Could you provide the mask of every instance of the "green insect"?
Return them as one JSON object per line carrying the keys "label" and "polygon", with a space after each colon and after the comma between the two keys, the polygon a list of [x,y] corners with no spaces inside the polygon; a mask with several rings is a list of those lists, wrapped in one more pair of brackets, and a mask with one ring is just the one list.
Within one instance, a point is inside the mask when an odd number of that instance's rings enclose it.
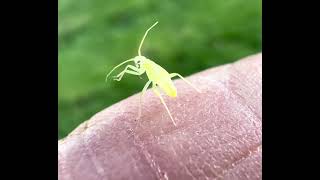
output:
{"label": "green insect", "polygon": [[171,79],[176,76],[180,77],[184,81],[188,84],[198,92],[201,92],[188,81],[181,76],[181,75],[177,73],[173,73],[169,74],[165,69],[151,60],[141,55],[141,48],[145,38],[150,30],[159,22],[154,23],[145,33],[140,43],[138,51],[138,56],[131,59],[125,61],[114,67],[109,73],[106,78],[106,82],[112,72],[117,68],[129,62],[134,62],[135,66],[131,65],[127,65],[123,71],[116,76],[115,75],[113,80],[120,81],[125,73],[139,76],[146,73],[149,80],[144,87],[140,96],[139,112],[138,117],[139,119],[141,115],[141,109],[143,95],[152,82],[152,88],[155,94],[159,97],[161,101],[168,113],[174,125],[177,126],[165,102],[157,88],[160,87],[168,96],[173,97],[177,97],[177,91]]}

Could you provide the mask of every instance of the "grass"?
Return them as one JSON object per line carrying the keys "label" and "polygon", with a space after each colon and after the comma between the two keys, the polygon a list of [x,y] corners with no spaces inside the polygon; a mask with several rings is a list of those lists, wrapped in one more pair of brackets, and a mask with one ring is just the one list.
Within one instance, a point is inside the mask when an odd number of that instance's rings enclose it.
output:
{"label": "grass", "polygon": [[158,63],[170,72],[178,72],[185,76],[215,66],[231,62],[245,56],[261,51],[261,0],[210,0],[196,1],[186,0],[174,1],[170,0],[158,1],[136,0],[119,0],[115,1],[97,0],[59,0],[59,86],[59,127],[58,138],[63,138],[82,122],[101,110],[131,95],[140,91],[146,82],[146,77],[142,80],[136,77],[125,76],[121,82],[110,81],[107,85],[104,81],[106,75],[113,66],[125,60],[136,56],[139,43],[146,29],[156,21],[160,22],[149,34],[142,48],[142,54]]}

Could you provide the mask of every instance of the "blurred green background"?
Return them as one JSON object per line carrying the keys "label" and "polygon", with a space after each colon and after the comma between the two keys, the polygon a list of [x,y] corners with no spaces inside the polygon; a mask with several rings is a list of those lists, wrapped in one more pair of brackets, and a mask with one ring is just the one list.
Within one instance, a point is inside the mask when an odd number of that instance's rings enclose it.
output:
{"label": "blurred green background", "polygon": [[[106,75],[110,69],[121,62],[137,55],[137,50],[141,39],[146,29],[156,21],[160,21],[158,25],[151,30],[142,48],[142,54],[158,63],[170,72],[180,72],[184,77],[211,67],[232,62],[242,57],[261,51],[261,23],[262,15],[261,0],[204,0],[200,1],[190,0],[164,0],[160,1],[136,0],[59,0],[59,28],[58,32],[59,42],[59,97],[58,101],[59,107],[59,126],[58,139],[63,138],[82,122],[101,110],[135,93],[140,92],[147,81],[144,75],[142,80],[135,76],[124,76],[121,82],[110,81],[107,85],[104,80]],[[120,69],[114,73],[119,73]]]}

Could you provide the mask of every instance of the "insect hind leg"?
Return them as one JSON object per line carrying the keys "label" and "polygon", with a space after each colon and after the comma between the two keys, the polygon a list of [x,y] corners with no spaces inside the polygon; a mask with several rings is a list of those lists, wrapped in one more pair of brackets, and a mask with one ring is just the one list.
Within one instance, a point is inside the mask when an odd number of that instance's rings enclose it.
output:
{"label": "insect hind leg", "polygon": [[189,85],[193,88],[199,93],[200,93],[200,90],[198,89],[193,85],[191,85],[193,84],[184,78],[184,77],[177,73],[171,73],[170,76],[170,78],[172,78],[176,76],[178,76],[180,78]]}
{"label": "insect hind leg", "polygon": [[156,89],[156,85],[153,84],[152,88],[155,93],[160,99],[162,103],[165,107],[165,108],[169,115],[175,127],[176,125],[176,124],[167,106],[159,91]]}

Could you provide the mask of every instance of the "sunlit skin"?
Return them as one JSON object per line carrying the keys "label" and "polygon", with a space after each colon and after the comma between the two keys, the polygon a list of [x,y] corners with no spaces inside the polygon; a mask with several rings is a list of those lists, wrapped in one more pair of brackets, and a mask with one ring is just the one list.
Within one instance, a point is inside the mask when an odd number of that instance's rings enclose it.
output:
{"label": "sunlit skin", "polygon": [[142,104],[143,96],[147,89],[152,82],[152,89],[154,92],[160,99],[165,108],[169,115],[174,125],[176,126],[176,123],[173,118],[166,104],[159,91],[158,92],[158,87],[164,91],[168,96],[173,98],[177,96],[177,90],[172,81],[173,77],[177,76],[181,79],[188,84],[198,92],[201,92],[197,88],[179,74],[177,73],[169,73],[162,67],[151,60],[141,55],[141,48],[145,38],[150,30],[159,22],[154,23],[145,33],[140,43],[138,51],[138,56],[131,59],[125,61],[121,63],[112,69],[106,77],[106,81],[112,72],[117,68],[129,62],[133,61],[135,64],[135,66],[131,65],[127,65],[123,71],[116,76],[115,75],[113,80],[120,81],[125,73],[139,76],[146,73],[149,80],[145,85],[140,96],[139,111],[138,118],[142,117],[141,116],[141,108]]}

